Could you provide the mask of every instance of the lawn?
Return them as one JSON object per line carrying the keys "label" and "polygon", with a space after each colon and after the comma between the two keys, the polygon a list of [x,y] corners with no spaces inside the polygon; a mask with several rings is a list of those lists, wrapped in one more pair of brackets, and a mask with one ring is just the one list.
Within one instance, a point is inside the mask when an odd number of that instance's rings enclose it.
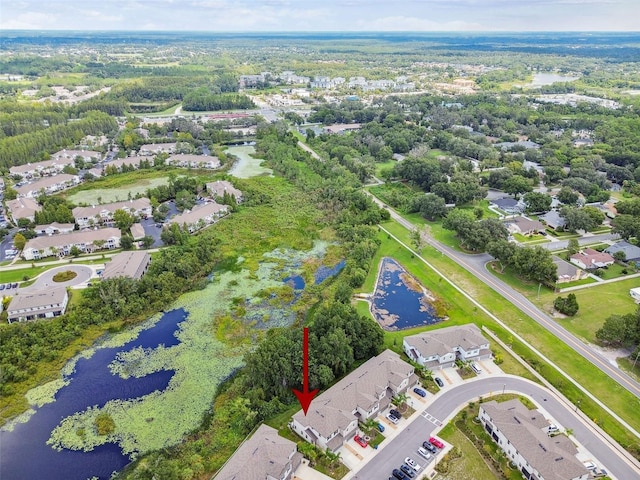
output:
{"label": "lawn", "polygon": [[[617,263],[615,263],[601,270],[602,272],[601,279],[607,280],[622,277],[630,273],[634,273],[634,269],[629,267],[623,266]],[[628,273],[624,273],[625,270]]]}
{"label": "lawn", "polygon": [[450,423],[440,432],[439,436],[449,443],[454,445],[459,451],[461,455],[449,464],[449,469],[447,473],[442,473],[438,478],[442,480],[496,480],[495,472],[489,467],[471,441],[461,432]]}

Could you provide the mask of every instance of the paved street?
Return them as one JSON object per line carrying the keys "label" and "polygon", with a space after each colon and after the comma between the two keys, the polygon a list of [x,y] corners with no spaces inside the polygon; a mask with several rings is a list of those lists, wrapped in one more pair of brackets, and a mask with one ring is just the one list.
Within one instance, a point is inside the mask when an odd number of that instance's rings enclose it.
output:
{"label": "paved street", "polygon": [[404,429],[386,444],[381,444],[380,448],[361,469],[348,477],[352,480],[388,479],[393,469],[399,467],[403,462],[405,457],[410,456],[420,464],[424,459],[417,455],[416,450],[426,440],[440,428],[436,424],[445,424],[454,416],[458,409],[481,396],[510,391],[526,395],[539,405],[542,411],[558,421],[563,428],[573,430],[573,434],[579,443],[588,450],[596,464],[607,469],[611,475],[620,480],[640,478],[640,466],[621,456],[617,447],[581,418],[582,413],[574,412],[572,407],[546,389],[525,379],[509,375],[500,374],[481,376],[446,388],[433,398],[423,413],[419,410],[408,420],[401,420],[401,427],[405,421]]}

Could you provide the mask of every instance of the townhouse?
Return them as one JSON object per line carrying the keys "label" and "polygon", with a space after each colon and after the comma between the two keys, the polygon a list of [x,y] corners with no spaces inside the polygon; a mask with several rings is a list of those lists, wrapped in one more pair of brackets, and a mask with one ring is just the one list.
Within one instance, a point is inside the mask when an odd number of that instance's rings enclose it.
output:
{"label": "townhouse", "polygon": [[23,197],[12,200],[8,200],[6,203],[7,208],[15,224],[22,218],[25,218],[33,222],[35,217],[35,213],[41,211],[42,207],[32,198],[28,197]]}
{"label": "townhouse", "polygon": [[52,194],[79,184],[80,182],[80,176],[62,173],[52,176],[43,178],[17,188],[16,189],[18,197],[28,197],[35,198],[43,192],[46,194]]}
{"label": "townhouse", "polygon": [[105,228],[97,230],[89,230],[51,236],[36,237],[28,240],[21,254],[25,260],[35,260],[54,255],[61,257],[69,255],[71,250],[74,246],[84,253],[91,253],[97,250],[104,249],[114,249],[120,246],[121,231],[116,228]]}
{"label": "townhouse", "polygon": [[116,210],[123,210],[137,218],[145,218],[152,215],[152,207],[149,198],[141,198],[107,204],[97,205],[89,207],[77,207],[72,210],[72,214],[76,222],[80,228],[85,228],[107,223],[113,222],[113,215]]}
{"label": "townhouse", "polygon": [[165,163],[168,165],[185,168],[192,168],[215,169],[220,167],[221,163],[218,157],[214,156],[183,154],[175,154],[168,158]]}
{"label": "townhouse", "polygon": [[220,218],[229,212],[229,207],[226,205],[221,205],[215,202],[209,202],[194,207],[191,211],[187,211],[171,218],[168,223],[171,224],[178,224],[181,228],[186,225],[187,230],[191,233],[198,231],[206,226],[216,222]]}
{"label": "townhouse", "polygon": [[243,199],[243,195],[241,191],[233,186],[230,182],[223,180],[217,180],[217,181],[206,183],[206,188],[208,193],[214,198],[224,198],[225,193],[231,195],[235,198],[236,203],[241,203]]}
{"label": "townhouse", "polygon": [[102,280],[111,278],[124,277],[132,278],[138,281],[146,272],[151,262],[151,258],[148,252],[144,251],[125,251],[114,256],[106,265],[101,275]]}
{"label": "townhouse", "polygon": [[8,323],[28,321],[44,318],[51,318],[59,316],[65,313],[69,297],[65,288],[59,287],[45,290],[31,291],[26,292],[21,289],[13,296],[7,309],[8,319]]}

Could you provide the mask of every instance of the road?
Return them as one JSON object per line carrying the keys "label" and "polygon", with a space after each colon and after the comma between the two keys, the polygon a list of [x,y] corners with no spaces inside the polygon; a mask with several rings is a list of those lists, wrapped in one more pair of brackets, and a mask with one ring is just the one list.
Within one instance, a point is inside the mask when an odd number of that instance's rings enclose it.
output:
{"label": "road", "polygon": [[[427,243],[434,247],[471,273],[478,279],[489,286],[547,330],[561,340],[635,396],[640,398],[640,384],[623,372],[609,363],[607,359],[602,357],[579,340],[575,336],[559,325],[544,312],[522,295],[490,273],[485,266],[488,261],[493,260],[489,254],[471,255],[461,253],[437,241],[431,237],[427,237]],[[392,209],[388,209],[392,218],[407,229],[412,230],[415,226]],[[372,195],[375,202],[382,206],[385,205]]]}
{"label": "road", "polygon": [[[447,421],[462,406],[480,397],[504,391],[520,393],[530,397],[555,419],[561,419],[562,428],[573,430],[574,437],[593,455],[596,464],[603,467],[620,480],[640,478],[640,469],[621,456],[616,445],[610,443],[598,432],[582,421],[579,414],[544,388],[519,377],[507,375],[496,375],[466,382],[458,386],[442,391],[426,411],[433,417],[441,421]],[[387,479],[394,468],[398,468],[403,462],[405,457],[410,456],[422,466],[425,461],[416,452],[418,447],[429,437],[436,428],[435,424],[425,418],[424,414],[417,417],[397,436],[385,445],[351,480]]]}

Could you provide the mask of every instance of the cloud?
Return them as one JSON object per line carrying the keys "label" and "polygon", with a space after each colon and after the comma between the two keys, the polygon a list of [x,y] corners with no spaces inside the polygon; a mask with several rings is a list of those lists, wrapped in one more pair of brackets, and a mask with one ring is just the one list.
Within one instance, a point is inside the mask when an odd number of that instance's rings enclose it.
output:
{"label": "cloud", "polygon": [[380,31],[448,31],[453,30],[457,31],[486,30],[487,27],[475,22],[469,22],[461,20],[457,20],[446,22],[441,22],[422,18],[402,16],[387,16],[389,17],[378,18],[371,21],[359,21],[357,24],[359,30]]}

